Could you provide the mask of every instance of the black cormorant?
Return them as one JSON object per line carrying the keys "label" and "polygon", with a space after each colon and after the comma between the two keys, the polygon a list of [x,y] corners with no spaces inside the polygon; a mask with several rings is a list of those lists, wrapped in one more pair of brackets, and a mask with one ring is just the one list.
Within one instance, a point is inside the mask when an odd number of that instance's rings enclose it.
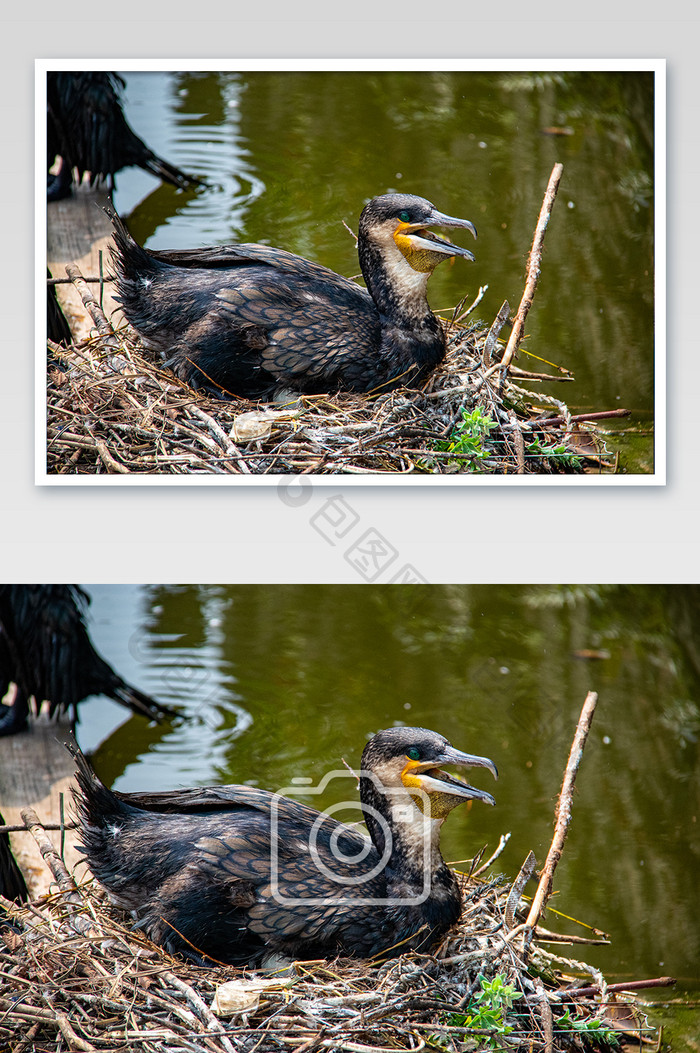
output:
{"label": "black cormorant", "polygon": [[138,166],[159,178],[180,187],[203,182],[185,173],[157,156],[132,130],[123,114],[120,95],[125,85],[124,79],[114,72],[86,71],[78,72],[52,71],[47,73],[47,153],[49,167],[58,155],[61,159],[58,173],[48,179],[48,200],[57,200],[68,195],[71,189],[73,168],[77,170],[79,181],[89,172],[91,187],[99,177],[106,178],[113,189],[115,172],[125,167]]}
{"label": "black cormorant", "polygon": [[79,586],[44,584],[0,585],[0,700],[13,682],[17,687],[13,706],[0,705],[0,736],[13,734],[26,728],[30,699],[34,698],[37,708],[46,700],[51,715],[70,712],[74,723],[77,718],[77,704],[89,695],[103,694],[133,711],[155,720],[175,715],[174,711],[128,684],[102,659],[92,646],[83,615],[90,598]]}
{"label": "black cormorant", "polygon": [[269,399],[280,388],[313,394],[337,391],[380,392],[421,383],[445,356],[445,333],[426,301],[427,279],[440,262],[458,255],[473,260],[472,253],[433,234],[429,226],[465,228],[477,237],[472,222],[443,215],[426,199],[406,194],[386,194],[369,201],[359,219],[358,256],[367,290],[324,267],[283,250],[262,245],[248,244],[174,251],[148,250],[138,245],[119,218],[113,215],[117,297],[128,320],[148,345],[165,353],[167,366],[192,386],[220,396],[235,395]]}
{"label": "black cormorant", "polygon": [[293,800],[249,786],[224,786],[156,793],[119,793],[105,788],[79,750],[73,750],[78,765],[76,798],[81,842],[91,870],[116,904],[132,911],[150,939],[193,960],[255,965],[276,954],[305,959],[341,955],[368,957],[433,947],[461,914],[461,895],[455,874],[444,864],[439,847],[440,826],[451,809],[469,799],[495,804],[492,796],[441,770],[442,765],[486,767],[497,777],[491,760],[457,751],[444,737],[426,729],[400,727],[378,732],[366,745],[361,760],[360,799],[369,836]]}

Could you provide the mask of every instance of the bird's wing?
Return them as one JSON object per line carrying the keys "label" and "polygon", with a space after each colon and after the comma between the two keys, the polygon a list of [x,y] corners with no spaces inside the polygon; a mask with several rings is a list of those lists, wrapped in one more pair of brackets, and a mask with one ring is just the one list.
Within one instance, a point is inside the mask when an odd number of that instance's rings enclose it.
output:
{"label": "bird's wing", "polygon": [[264,331],[266,338],[259,350],[260,366],[282,381],[294,381],[321,377],[333,383],[335,361],[339,369],[350,355],[367,355],[367,349],[380,344],[381,330],[378,312],[367,292],[353,282],[322,268],[307,270],[306,261],[300,261],[298,265],[272,266],[268,269],[256,269],[254,282],[241,281],[221,288],[217,295],[220,317],[234,326],[253,326]]}
{"label": "bird's wing", "polygon": [[290,798],[261,789],[242,785],[224,785],[220,786],[200,787],[169,791],[141,792],[122,792],[113,790],[114,795],[130,806],[150,812],[180,815],[208,815],[221,814],[223,821],[227,812],[233,825],[243,813],[257,813],[268,817],[273,809],[280,820],[305,824],[312,826],[319,816],[319,812]]}
{"label": "bird's wing", "polygon": [[147,253],[159,262],[188,269],[209,269],[232,268],[253,264],[270,264],[270,255],[274,250],[251,244],[240,244],[186,249],[168,250],[146,249]]}
{"label": "bird's wing", "polygon": [[250,882],[255,888],[255,899],[246,910],[246,927],[266,942],[293,939],[332,941],[332,931],[341,926],[350,912],[357,913],[357,882],[379,862],[378,854],[367,837],[350,827],[315,813],[320,822],[314,826],[283,815],[277,823],[244,822],[236,832],[199,839],[196,844],[196,868],[203,878],[230,889],[232,896],[237,896],[240,882]]}

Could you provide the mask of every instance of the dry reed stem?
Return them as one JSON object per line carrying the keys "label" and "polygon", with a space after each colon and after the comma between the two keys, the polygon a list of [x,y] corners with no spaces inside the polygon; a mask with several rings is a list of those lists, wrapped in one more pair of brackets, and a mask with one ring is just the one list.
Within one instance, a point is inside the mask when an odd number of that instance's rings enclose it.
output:
{"label": "dry reed stem", "polygon": [[551,893],[554,873],[562,852],[571,817],[574,784],[597,703],[598,697],[595,692],[589,691],[580,714],[566,767],[555,815],[555,831],[537,889],[527,919],[527,927],[532,930],[536,925]]}
{"label": "dry reed stem", "polygon": [[503,379],[516,353],[523,336],[526,318],[533,301],[540,273],[544,238],[563,171],[563,164],[557,163],[553,168],[548,183],[538,219],[528,263],[526,284],[514,322],[512,330],[501,364]]}

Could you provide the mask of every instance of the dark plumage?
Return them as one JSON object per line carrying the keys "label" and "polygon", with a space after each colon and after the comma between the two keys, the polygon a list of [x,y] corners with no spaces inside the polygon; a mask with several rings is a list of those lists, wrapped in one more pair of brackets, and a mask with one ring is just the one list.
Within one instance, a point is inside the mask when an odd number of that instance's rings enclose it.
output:
{"label": "dark plumage", "polygon": [[445,865],[439,850],[439,828],[451,808],[472,797],[493,804],[493,797],[441,771],[438,765],[481,766],[497,772],[490,760],[461,753],[440,735],[422,728],[393,728],[376,734],[365,747],[361,761],[360,796],[370,839],[358,831],[293,800],[248,786],[226,786],[158,793],[119,793],[106,789],[79,750],[75,752],[79,790],[76,794],[82,845],[94,875],[116,903],[134,912],[143,931],[170,951],[204,962],[208,959],[235,964],[258,964],[274,953],[300,958],[332,957],[339,954],[363,957],[433,947],[460,915],[461,897],[455,874]]}
{"label": "dark plumage", "polygon": [[373,199],[361,212],[358,237],[359,262],[368,290],[320,265],[280,249],[251,244],[173,251],[147,250],[136,243],[120,219],[113,215],[117,293],[126,317],[147,344],[165,353],[167,364],[183,381],[214,394],[269,398],[284,387],[311,394],[335,391],[378,392],[421,383],[445,356],[445,336],[425,297],[428,278],[439,262],[454,256],[475,257],[467,250],[439,238],[427,229],[430,225],[475,230],[471,222],[446,216],[423,198],[404,194],[388,194]]}
{"label": "dark plumage", "polygon": [[47,700],[51,715],[70,712],[74,723],[77,718],[77,703],[91,695],[103,694],[135,712],[155,720],[174,715],[174,711],[128,684],[102,659],[92,646],[84,620],[84,612],[89,600],[87,594],[76,585],[0,585],[0,699],[4,696],[12,682],[16,685],[16,697],[13,706],[0,705],[0,736],[16,733],[26,728],[30,699],[34,697],[37,707]]}
{"label": "dark plumage", "polygon": [[[56,296],[56,285],[47,284],[47,337],[55,343],[69,345],[72,341],[72,336],[69,325]],[[47,277],[50,281],[52,276],[50,271],[47,267]]]}
{"label": "dark plumage", "polygon": [[110,187],[114,187],[114,174],[123,168],[135,165],[178,187],[201,183],[199,179],[188,175],[159,157],[134,133],[123,115],[120,97],[126,82],[114,72],[69,72],[47,72],[47,153],[49,167],[58,155],[62,162],[57,175],[49,177],[48,200],[57,200],[70,194],[73,168],[77,170],[79,181],[89,172],[91,186],[100,178],[108,178]]}
{"label": "dark plumage", "polygon": [[[18,902],[26,901],[29,897],[24,877],[14,857],[10,842],[10,838],[8,832],[2,832],[0,836],[0,893],[6,899]],[[0,930],[3,926],[5,915],[4,910],[0,909]],[[0,812],[0,825],[5,825],[5,820]]]}

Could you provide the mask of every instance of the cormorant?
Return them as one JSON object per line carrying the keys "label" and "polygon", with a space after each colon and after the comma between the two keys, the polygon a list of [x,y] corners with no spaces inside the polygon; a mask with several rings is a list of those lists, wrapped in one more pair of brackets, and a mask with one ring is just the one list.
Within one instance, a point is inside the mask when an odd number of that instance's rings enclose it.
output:
{"label": "cormorant", "polygon": [[37,709],[47,700],[51,716],[70,711],[73,722],[77,721],[77,704],[89,695],[104,694],[123,706],[154,720],[176,715],[173,710],[128,684],[102,659],[92,646],[84,620],[84,612],[90,601],[85,591],[75,585],[53,585],[43,584],[9,585],[0,585],[0,700],[13,682],[17,687],[13,706],[0,705],[0,736],[13,734],[26,728],[30,698],[34,698]]}
{"label": "cormorant", "polygon": [[335,391],[380,392],[421,383],[445,356],[445,333],[426,301],[427,278],[440,262],[458,255],[473,261],[472,253],[434,235],[429,226],[466,228],[476,237],[473,223],[445,215],[423,198],[406,194],[388,194],[373,198],[364,208],[359,219],[358,256],[367,290],[324,267],[283,250],[262,245],[246,244],[176,251],[147,250],[136,243],[121,220],[113,215],[117,297],[129,322],[147,344],[165,353],[167,366],[191,386],[222,397],[231,395],[270,399],[278,389],[320,394]]}
{"label": "cormorant", "polygon": [[117,73],[96,71],[68,72],[49,71],[47,75],[47,154],[49,167],[58,155],[61,159],[59,172],[48,180],[48,200],[57,200],[70,194],[73,169],[77,169],[79,180],[88,172],[91,186],[100,178],[108,178],[110,187],[114,187],[114,174],[122,168],[135,165],[178,187],[201,184],[201,180],[187,174],[157,156],[132,130],[123,114],[120,95],[125,86],[124,80]]}
{"label": "cormorant", "polygon": [[461,895],[455,874],[444,864],[439,847],[440,828],[449,811],[466,800],[478,799],[494,805],[494,797],[442,771],[440,765],[487,767],[497,777],[493,761],[456,750],[443,736],[422,728],[397,727],[377,733],[366,745],[361,760],[360,799],[369,836],[293,800],[257,788],[236,785],[151,793],[124,793],[107,790],[80,751],[72,749],[78,765],[76,798],[82,847],[94,876],[108,891],[113,902],[134,912],[138,925],[155,942],[194,961],[257,965],[276,954],[305,959],[340,955],[370,957],[433,947],[461,914]]}

